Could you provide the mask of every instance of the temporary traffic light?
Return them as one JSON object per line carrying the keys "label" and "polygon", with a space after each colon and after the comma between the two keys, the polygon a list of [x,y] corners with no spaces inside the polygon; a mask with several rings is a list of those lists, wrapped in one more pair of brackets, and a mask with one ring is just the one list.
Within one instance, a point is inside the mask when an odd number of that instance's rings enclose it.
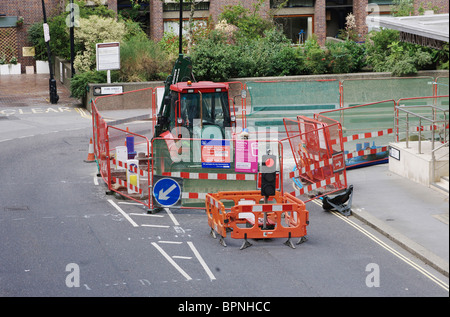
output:
{"label": "temporary traffic light", "polygon": [[276,187],[276,155],[264,155],[262,156],[261,179],[261,195],[266,197],[275,195]]}

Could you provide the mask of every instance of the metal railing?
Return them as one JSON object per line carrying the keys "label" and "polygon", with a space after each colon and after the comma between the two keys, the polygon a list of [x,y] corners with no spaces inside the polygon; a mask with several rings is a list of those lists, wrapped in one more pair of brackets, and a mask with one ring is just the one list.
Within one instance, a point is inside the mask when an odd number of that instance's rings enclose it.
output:
{"label": "metal railing", "polygon": [[[410,148],[410,140],[418,141],[418,154],[431,154],[431,163],[432,183],[435,183],[436,169],[436,161],[447,155],[446,153],[438,158],[436,156],[438,150],[448,146],[449,117],[448,110],[440,106],[430,105],[416,105],[410,106],[400,105],[395,107],[395,130],[397,142],[402,141],[406,142],[406,148]],[[428,153],[423,153],[422,142],[431,142],[431,149],[425,151]],[[417,134],[417,140],[413,137]],[[444,166],[448,166],[447,162]],[[440,145],[436,146],[437,142]]]}
{"label": "metal railing", "polygon": [[[412,139],[411,132],[417,132],[418,136],[418,154],[422,154],[422,141],[426,140],[431,142],[431,150],[435,150],[436,132],[438,130],[439,139],[442,143],[446,143],[448,138],[448,114],[449,110],[432,105],[407,106],[401,105],[395,107],[396,111],[395,120],[396,141],[401,141],[402,128],[401,123],[405,123],[405,136],[406,148],[409,148],[409,141]],[[402,112],[406,117],[401,117]],[[413,111],[414,108],[417,111]]]}
{"label": "metal railing", "polygon": [[444,147],[448,147],[449,145],[449,141],[447,141],[434,149],[431,151],[432,161],[432,179],[434,183],[436,181],[435,176],[436,178],[436,172],[442,168],[447,167],[448,170],[449,165],[449,161],[448,161],[440,166],[436,167],[436,161],[447,155],[448,157],[448,153],[445,154],[440,157],[436,158],[436,151]]}

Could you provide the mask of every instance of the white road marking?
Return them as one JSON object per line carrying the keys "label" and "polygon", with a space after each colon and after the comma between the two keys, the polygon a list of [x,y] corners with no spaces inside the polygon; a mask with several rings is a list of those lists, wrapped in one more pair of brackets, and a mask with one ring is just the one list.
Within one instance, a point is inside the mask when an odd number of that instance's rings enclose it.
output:
{"label": "white road marking", "polygon": [[209,268],[206,263],[203,259],[200,254],[195,247],[192,242],[188,241],[187,243],[195,255],[206,272],[212,281],[216,279],[214,275]]}
{"label": "white road marking", "polygon": [[170,226],[166,225],[157,225],[145,224],[140,225],[144,227],[148,227],[163,228],[170,228]]}
{"label": "white road marking", "polygon": [[156,242],[152,242],[152,244],[166,259],[176,269],[186,278],[187,281],[192,280],[192,279],[176,262],[159,246]]}
{"label": "white road marking", "polygon": [[148,214],[138,213],[130,213],[130,215],[137,216],[152,217],[157,217],[162,218],[165,216],[161,215]]}
{"label": "white road marking", "polygon": [[[394,249],[366,230],[357,224],[346,217],[337,212],[333,211],[331,213],[342,220],[346,222],[365,235],[395,256],[403,261],[431,280],[432,281],[447,291],[449,290],[449,285],[439,279],[432,274],[427,271],[423,268],[412,261],[411,260]],[[313,199],[314,203],[322,207],[322,203]]]}
{"label": "white road marking", "polygon": [[181,244],[184,242],[174,241],[158,241],[159,243],[168,244]]}
{"label": "white road marking", "polygon": [[179,226],[180,225],[179,223],[171,212],[169,208],[164,208],[164,209],[167,213],[173,222],[175,226]]}
{"label": "white road marking", "polygon": [[114,201],[110,200],[107,201],[115,208],[135,227],[139,227],[139,225],[135,222],[134,222],[132,218],[121,209]]}

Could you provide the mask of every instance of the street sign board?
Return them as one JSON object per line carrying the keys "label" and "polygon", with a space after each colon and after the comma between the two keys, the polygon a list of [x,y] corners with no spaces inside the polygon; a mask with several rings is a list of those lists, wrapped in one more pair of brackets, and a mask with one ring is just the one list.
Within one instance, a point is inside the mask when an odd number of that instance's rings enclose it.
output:
{"label": "street sign board", "polygon": [[153,187],[153,196],[157,204],[163,207],[169,207],[181,204],[181,198],[182,190],[180,185],[181,181],[174,178],[164,177],[159,179],[155,174],[154,179],[155,183]]}
{"label": "street sign board", "polygon": [[96,53],[97,71],[108,70],[115,70],[120,69],[120,42],[114,42],[110,43],[96,43]]}
{"label": "street sign board", "polygon": [[211,140],[201,140],[201,150],[202,168],[219,168],[226,169],[230,168],[230,140],[223,140],[213,139]]}

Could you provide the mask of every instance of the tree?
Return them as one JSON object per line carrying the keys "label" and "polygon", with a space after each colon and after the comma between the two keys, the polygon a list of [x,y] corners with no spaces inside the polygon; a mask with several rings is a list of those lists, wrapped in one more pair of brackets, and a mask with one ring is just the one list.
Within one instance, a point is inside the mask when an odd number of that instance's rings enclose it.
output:
{"label": "tree", "polygon": [[96,43],[109,42],[121,42],[126,33],[126,29],[125,24],[117,21],[113,18],[94,16],[90,16],[88,19],[80,18],[80,27],[75,29],[75,37],[77,42],[81,45],[82,49],[76,56],[74,62],[74,66],[77,72],[83,72],[93,70],[95,66],[96,47]]}
{"label": "tree", "polygon": [[248,39],[262,37],[265,31],[272,29],[274,26],[273,20],[269,18],[263,18],[260,14],[260,9],[264,4],[265,0],[259,0],[253,4],[253,10],[247,9],[241,4],[235,5],[226,5],[218,20],[223,20],[230,24],[234,25],[239,29],[236,33],[238,38]]}
{"label": "tree", "polygon": [[405,16],[410,16],[414,15],[414,0],[393,0],[391,8],[392,15],[396,17]]}
{"label": "tree", "polygon": [[[196,7],[197,5],[201,3],[206,2],[206,0],[183,0],[183,4],[187,3],[190,4],[190,9],[188,25],[188,31],[187,29],[188,34],[187,45],[187,53],[190,53],[191,50],[193,45],[194,39],[194,30],[195,26],[194,22],[194,18]],[[180,3],[180,0],[176,0],[177,3]],[[164,0],[160,1],[164,2]]]}

